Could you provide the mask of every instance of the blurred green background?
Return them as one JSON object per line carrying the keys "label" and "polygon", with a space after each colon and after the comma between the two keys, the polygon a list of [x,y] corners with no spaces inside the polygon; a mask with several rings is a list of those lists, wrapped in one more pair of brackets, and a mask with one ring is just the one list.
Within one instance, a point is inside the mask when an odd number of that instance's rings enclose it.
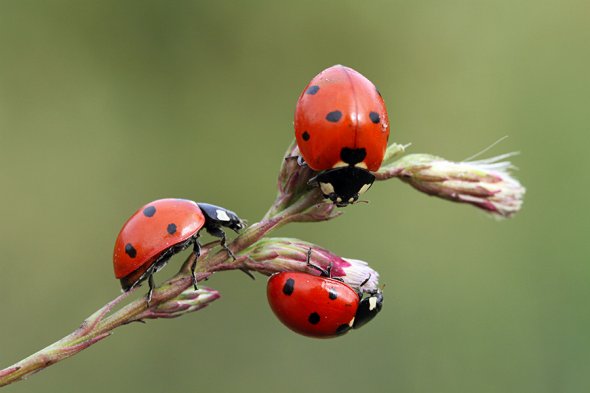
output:
{"label": "blurred green background", "polygon": [[[372,203],[347,208],[343,217],[327,223],[290,225],[275,233],[310,240],[344,256],[367,260],[380,272],[387,291],[384,312],[371,324],[342,338],[322,341],[300,337],[280,325],[265,302],[265,277],[252,281],[240,272],[219,273],[207,284],[222,291],[223,298],[205,310],[174,320],[162,320],[123,327],[107,340],[6,390],[13,392],[111,391],[324,392],[384,391],[393,392],[586,392],[590,390],[590,347],[588,215],[587,211],[590,128],[590,38],[588,1],[295,1],[6,1],[0,2],[0,300],[0,366],[8,366],[69,333],[88,315],[120,292],[111,267],[112,245],[123,222],[137,207],[155,198],[174,196],[212,202],[233,209],[252,223],[259,219],[274,198],[276,173],[284,151],[291,140],[293,111],[300,91],[317,72],[338,62],[353,67],[375,82],[386,100],[392,122],[392,142],[413,143],[411,151],[437,154],[452,160],[463,160],[505,135],[511,136],[485,156],[512,151],[523,152],[513,160],[520,169],[516,174],[528,190],[523,211],[512,219],[498,222],[473,208],[430,198],[397,181],[376,184],[366,196]],[[176,272],[181,256],[155,277],[157,283]]]}

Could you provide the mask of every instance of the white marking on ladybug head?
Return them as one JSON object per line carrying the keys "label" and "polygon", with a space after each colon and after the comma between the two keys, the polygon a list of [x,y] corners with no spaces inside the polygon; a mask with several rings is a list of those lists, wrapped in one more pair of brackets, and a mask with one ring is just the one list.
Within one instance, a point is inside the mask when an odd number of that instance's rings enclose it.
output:
{"label": "white marking on ladybug head", "polygon": [[371,184],[366,184],[362,186],[359,191],[359,195],[362,194],[368,190],[371,186]]}
{"label": "white marking on ladybug head", "polygon": [[217,220],[222,221],[230,221],[230,218],[226,212],[226,211],[219,209],[216,210]]}
{"label": "white marking on ladybug head", "polygon": [[352,204],[355,200],[352,196],[351,198],[349,198],[348,202]]}
{"label": "white marking on ladybug head", "polygon": [[342,202],[342,198],[341,197],[337,197],[336,201],[337,203],[341,203]]}
{"label": "white marking on ladybug head", "polygon": [[320,182],[320,188],[323,194],[325,195],[329,195],[334,193],[334,187],[329,183],[324,183]]}
{"label": "white marking on ladybug head", "polygon": [[367,169],[368,168],[366,163],[363,161],[362,161],[358,163],[353,166],[360,168],[365,169]]}
{"label": "white marking on ladybug head", "polygon": [[334,168],[345,167],[349,165],[350,164],[348,164],[343,161],[339,161],[331,168]]}
{"label": "white marking on ladybug head", "polygon": [[373,311],[377,306],[377,297],[373,296],[372,296],[368,299],[369,303],[369,311]]}

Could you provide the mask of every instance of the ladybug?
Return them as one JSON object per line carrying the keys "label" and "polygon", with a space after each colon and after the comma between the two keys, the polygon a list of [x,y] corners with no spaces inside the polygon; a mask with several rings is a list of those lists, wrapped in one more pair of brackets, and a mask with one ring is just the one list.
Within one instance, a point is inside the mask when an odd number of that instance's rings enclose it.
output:
{"label": "ladybug", "polygon": [[373,319],[381,311],[383,300],[382,291],[376,291],[363,298],[363,294],[356,291],[351,287],[338,279],[299,272],[281,272],[271,276],[267,285],[267,295],[270,306],[274,313],[282,323],[295,332],[306,336],[318,338],[329,338],[343,335],[351,329],[357,329]]}
{"label": "ladybug", "polygon": [[[115,276],[119,280],[124,291],[128,291],[143,281],[147,279],[149,283],[148,304],[154,287],[152,275],[165,266],[170,257],[192,245],[196,258],[200,256],[199,232],[203,227],[210,234],[221,239],[221,244],[230,255],[235,258],[233,254],[226,244],[226,236],[221,227],[226,227],[238,232],[244,228],[244,222],[233,212],[218,206],[204,203],[197,203],[191,200],[170,198],[157,200],[149,203],[138,210],[129,218],[120,231],[115,243],[113,261]],[[195,273],[196,261],[191,268],[192,278],[196,290],[197,284]]]}
{"label": "ladybug", "polygon": [[360,73],[350,68],[340,65],[335,65],[323,71],[313,78],[301,94],[297,102],[294,126],[297,143],[303,159],[311,169],[321,173],[311,181],[317,182],[324,196],[340,207],[356,202],[361,194],[369,189],[375,178],[371,171],[377,171],[382,163],[389,135],[389,120],[385,104],[375,85]]}

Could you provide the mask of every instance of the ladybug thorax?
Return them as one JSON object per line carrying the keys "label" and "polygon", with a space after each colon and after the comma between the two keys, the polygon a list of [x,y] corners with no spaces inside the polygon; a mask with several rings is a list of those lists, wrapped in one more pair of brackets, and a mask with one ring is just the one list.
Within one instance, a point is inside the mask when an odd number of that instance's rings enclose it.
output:
{"label": "ladybug thorax", "polygon": [[317,177],[317,181],[324,197],[329,199],[338,206],[342,207],[356,202],[361,194],[367,191],[371,186],[375,178],[373,174],[364,169],[353,166],[345,166],[322,172]]}

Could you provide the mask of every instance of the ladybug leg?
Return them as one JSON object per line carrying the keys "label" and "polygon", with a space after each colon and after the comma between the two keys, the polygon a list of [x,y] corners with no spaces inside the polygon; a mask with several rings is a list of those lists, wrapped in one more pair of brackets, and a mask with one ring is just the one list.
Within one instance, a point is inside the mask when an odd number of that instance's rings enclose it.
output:
{"label": "ladybug leg", "polygon": [[300,167],[306,167],[307,165],[307,164],[302,156],[297,156],[297,162]]}
{"label": "ladybug leg", "polygon": [[368,292],[364,292],[361,288],[370,280],[371,276],[371,274],[369,274],[367,278],[361,282],[357,290],[356,291],[359,297],[359,300],[362,300],[365,293],[368,293],[372,295],[377,292],[371,292],[373,291]]}
{"label": "ladybug leg", "polygon": [[312,263],[311,264],[311,260],[312,248],[309,248],[307,252],[307,257],[306,262],[307,266],[308,266],[315,269],[319,271],[321,276],[324,277],[331,277],[331,272],[332,266],[331,262],[327,269],[324,269],[321,267]]}
{"label": "ladybug leg", "polygon": [[148,279],[149,290],[147,296],[147,304],[149,308],[152,297],[153,291],[155,287],[155,285],[152,272],[151,274],[150,272]]}
{"label": "ladybug leg", "polygon": [[207,228],[207,232],[213,236],[220,238],[220,242],[221,246],[225,249],[229,256],[234,260],[236,260],[236,258],[235,254],[231,251],[227,245],[226,240],[226,235],[224,231],[219,227],[210,227],[212,228]]}
{"label": "ladybug leg", "polygon": [[255,276],[248,270],[246,268],[242,267],[238,269],[247,275],[253,280],[256,280]]}
{"label": "ladybug leg", "polygon": [[371,274],[369,273],[368,277],[361,283],[359,287],[363,287],[369,280],[371,278]]}
{"label": "ladybug leg", "polygon": [[301,167],[306,167],[308,166],[304,159],[301,155],[292,155],[285,157],[285,159],[286,160],[296,159],[297,160],[297,164]]}
{"label": "ladybug leg", "polygon": [[310,186],[319,187],[319,184],[317,179],[319,175],[317,175],[310,178],[307,183]]}
{"label": "ladybug leg", "polygon": [[[252,274],[250,270],[249,270],[245,267],[241,267],[238,269],[247,275],[253,280],[256,280],[256,277]],[[246,258],[253,262],[253,260],[249,257]]]}
{"label": "ladybug leg", "polygon": [[197,281],[195,271],[199,256],[200,256],[201,249],[200,244],[197,239],[195,239],[193,247],[193,252],[195,256],[195,261],[191,266],[191,273],[194,287],[195,291],[198,290]]}

